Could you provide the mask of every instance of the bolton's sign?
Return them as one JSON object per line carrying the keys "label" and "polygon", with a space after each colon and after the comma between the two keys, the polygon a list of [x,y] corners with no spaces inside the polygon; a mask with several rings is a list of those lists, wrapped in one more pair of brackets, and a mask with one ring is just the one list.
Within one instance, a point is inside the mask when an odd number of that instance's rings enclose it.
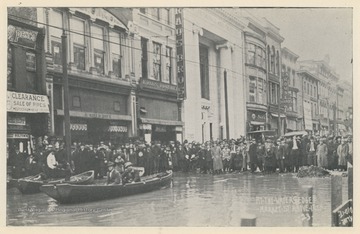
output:
{"label": "bolton's sign", "polygon": [[183,12],[183,8],[176,8],[175,11],[175,19],[176,41],[176,45],[177,77],[178,91],[178,95],[177,95],[179,100],[184,100],[186,97],[186,87],[185,66],[185,59],[184,38],[184,27]]}

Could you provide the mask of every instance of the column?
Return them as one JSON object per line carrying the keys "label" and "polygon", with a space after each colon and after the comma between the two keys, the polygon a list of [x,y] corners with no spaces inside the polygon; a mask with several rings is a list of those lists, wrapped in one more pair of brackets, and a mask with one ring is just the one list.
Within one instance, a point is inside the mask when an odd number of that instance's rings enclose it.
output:
{"label": "column", "polygon": [[[232,79],[232,45],[228,42],[224,43],[216,46],[216,49],[220,51],[220,92],[219,96],[220,100],[220,127],[223,126],[223,138],[229,138],[233,137],[232,130],[234,126],[234,120],[233,115],[234,111],[232,107],[233,105],[233,95],[232,88],[233,84]],[[226,78],[226,84],[224,83]]]}

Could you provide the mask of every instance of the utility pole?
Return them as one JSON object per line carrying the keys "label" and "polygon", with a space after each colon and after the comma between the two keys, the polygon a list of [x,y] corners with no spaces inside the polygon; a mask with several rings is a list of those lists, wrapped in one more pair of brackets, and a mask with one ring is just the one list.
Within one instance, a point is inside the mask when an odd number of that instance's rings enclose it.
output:
{"label": "utility pole", "polygon": [[67,50],[67,37],[65,31],[64,29],[61,37],[62,41],[62,61],[63,79],[64,99],[64,113],[65,133],[65,142],[66,152],[69,165],[71,162],[71,139],[70,124],[69,103],[69,88],[68,81]]}

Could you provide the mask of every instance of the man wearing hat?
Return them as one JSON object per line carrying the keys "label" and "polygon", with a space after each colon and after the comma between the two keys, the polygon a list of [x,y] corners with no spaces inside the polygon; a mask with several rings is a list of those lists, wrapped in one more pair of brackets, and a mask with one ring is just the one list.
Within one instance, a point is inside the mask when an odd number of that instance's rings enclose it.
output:
{"label": "man wearing hat", "polygon": [[132,167],[134,165],[130,162],[126,162],[124,165],[125,169],[123,174],[120,176],[122,176],[122,180],[124,184],[127,183],[131,183],[140,181],[140,177],[139,172],[140,171],[136,170]]}
{"label": "man wearing hat", "polygon": [[310,141],[307,145],[306,151],[307,153],[307,160],[308,158],[307,164],[310,165],[317,165],[316,154],[317,145],[315,141],[314,137],[310,137]]}
{"label": "man wearing hat", "polygon": [[115,164],[112,162],[108,162],[107,167],[108,165],[107,180],[107,185],[122,184],[122,179],[120,173],[116,170],[115,169]]}
{"label": "man wearing hat", "polygon": [[347,143],[345,138],[343,138],[340,145],[339,145],[337,149],[338,161],[338,166],[341,171],[346,171],[347,169],[347,160],[349,156],[349,147]]}

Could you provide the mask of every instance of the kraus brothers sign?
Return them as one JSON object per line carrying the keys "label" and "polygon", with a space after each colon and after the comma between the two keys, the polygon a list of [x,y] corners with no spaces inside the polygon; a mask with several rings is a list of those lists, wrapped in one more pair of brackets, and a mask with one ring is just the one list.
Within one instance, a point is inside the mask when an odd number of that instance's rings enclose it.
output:
{"label": "kraus brothers sign", "polygon": [[185,59],[184,38],[184,27],[183,12],[183,8],[176,8],[175,11],[175,19],[176,41],[176,50],[177,72],[177,76],[178,94],[177,96],[179,100],[184,100],[186,97],[186,87],[185,66]]}

